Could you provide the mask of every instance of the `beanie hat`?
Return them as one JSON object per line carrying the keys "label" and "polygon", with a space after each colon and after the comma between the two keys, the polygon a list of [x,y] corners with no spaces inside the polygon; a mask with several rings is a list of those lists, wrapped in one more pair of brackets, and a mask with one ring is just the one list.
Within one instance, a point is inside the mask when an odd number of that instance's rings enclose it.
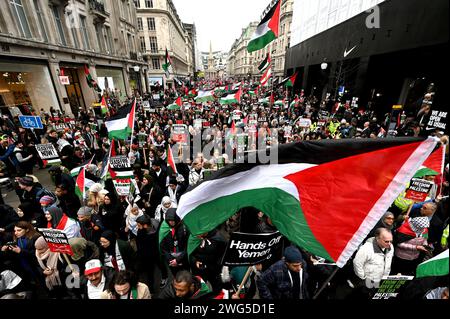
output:
{"label": "beanie hat", "polygon": [[95,273],[101,270],[102,265],[99,259],[93,259],[86,262],[85,266],[85,270],[84,274],[87,275],[94,273]]}
{"label": "beanie hat", "polygon": [[290,246],[286,248],[284,252],[285,261],[289,263],[299,263],[303,262],[303,258],[299,249],[294,246]]}
{"label": "beanie hat", "polygon": [[166,213],[165,220],[168,221],[176,221],[177,219],[176,208],[169,208]]}
{"label": "beanie hat", "polygon": [[78,216],[91,216],[93,212],[93,208],[85,206],[84,206],[80,208],[77,213]]}
{"label": "beanie hat", "polygon": [[48,206],[54,203],[54,199],[50,196],[46,195],[42,197],[39,202],[40,202],[41,205]]}

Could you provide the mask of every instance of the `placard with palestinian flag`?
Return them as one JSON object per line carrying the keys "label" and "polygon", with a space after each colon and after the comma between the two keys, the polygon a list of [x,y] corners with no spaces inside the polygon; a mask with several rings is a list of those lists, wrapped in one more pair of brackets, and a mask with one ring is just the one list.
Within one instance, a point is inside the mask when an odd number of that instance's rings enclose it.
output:
{"label": "placard with palestinian flag", "polygon": [[130,161],[128,157],[124,155],[119,156],[111,157],[109,163],[109,172],[113,181],[113,183],[117,192],[120,196],[128,195],[130,187],[131,180],[134,176]]}
{"label": "placard with palestinian flag", "polygon": [[47,144],[39,144],[35,145],[36,150],[38,153],[43,162],[44,166],[44,167],[51,166],[58,166],[62,163],[57,152],[53,144],[49,143]]}
{"label": "placard with palestinian flag", "polygon": [[[204,234],[214,229],[244,207],[253,207],[270,217],[275,227],[292,242],[307,251],[343,267],[362,242],[387,210],[437,144],[437,139],[429,138],[425,140],[418,138],[397,138],[393,139],[374,139],[303,141],[279,146],[277,150],[278,164],[262,163],[260,159],[267,159],[266,150],[257,152],[256,163],[249,163],[248,158],[256,154],[246,154],[245,164],[234,164],[227,166],[182,196],[178,206],[177,213],[193,236]],[[189,253],[196,247],[188,247]]]}

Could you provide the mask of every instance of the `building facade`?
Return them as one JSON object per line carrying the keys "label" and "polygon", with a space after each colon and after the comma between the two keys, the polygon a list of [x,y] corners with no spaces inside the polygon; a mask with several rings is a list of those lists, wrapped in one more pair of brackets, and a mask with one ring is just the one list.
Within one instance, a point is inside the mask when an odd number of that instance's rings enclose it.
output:
{"label": "building facade", "polygon": [[256,52],[249,53],[247,50],[248,43],[256,29],[258,22],[251,22],[247,27],[242,29],[242,32],[240,36],[233,44],[231,49],[228,54],[228,58],[227,62],[228,66],[228,76],[234,78],[238,80],[248,80],[252,79],[256,80],[258,77],[258,72],[257,65],[255,69],[255,62]]}
{"label": "building facade", "polygon": [[[348,0],[346,6],[338,11],[335,7],[324,7],[325,1],[321,1],[309,16],[313,19],[303,28],[293,28],[293,32],[305,32],[305,35],[291,34],[296,39],[286,56],[286,74],[292,74],[297,70],[300,75],[295,83],[294,90],[304,89],[306,94],[312,94],[323,100],[328,95],[333,99],[350,100],[354,97],[359,98],[359,106],[365,109],[371,109],[381,116],[391,111],[393,105],[402,105],[407,113],[414,114],[419,100],[429,91],[434,92],[433,107],[440,109],[448,109],[448,100],[445,96],[449,81],[445,71],[448,67],[448,39],[449,35],[448,14],[449,2],[445,0],[437,0],[430,2],[415,0],[408,1],[408,10],[405,10],[404,2],[399,0],[363,2],[355,2]],[[366,11],[369,5],[374,3],[378,5]],[[294,18],[300,24],[305,19]],[[315,32],[309,31],[309,24]],[[345,93],[341,98],[339,92]]]}
{"label": "building facade", "polygon": [[[80,110],[89,110],[93,103],[99,102],[101,92],[107,88],[123,100],[136,89],[146,93],[145,77],[146,65],[137,53],[136,32],[136,19],[134,3],[128,1],[100,0],[6,0],[0,2],[0,79],[0,107],[2,113],[11,112],[15,115],[19,112],[24,114],[32,111],[38,114],[41,109],[48,111],[51,107],[64,113],[77,115]],[[86,77],[87,72],[98,84],[97,90],[89,86]]]}
{"label": "building facade", "polygon": [[205,78],[210,79],[214,79],[218,78],[221,79],[227,76],[228,72],[227,71],[228,53],[220,51],[213,51],[212,47],[212,43],[210,43],[210,52],[201,52],[201,59],[203,67],[204,73]]}
{"label": "building facade", "polygon": [[[193,52],[195,48],[195,39],[191,36],[178,16],[175,6],[171,0],[135,0],[137,11],[138,39],[139,49],[149,66],[149,71],[148,78],[151,87],[158,83],[167,87],[172,87],[175,81],[185,80],[194,74],[194,59]],[[166,48],[171,58],[173,72],[167,79],[162,67],[165,62]]]}
{"label": "building facade", "polygon": [[[264,48],[260,50],[250,53],[247,52],[247,45],[255,30],[259,22],[253,22],[244,30],[240,38],[235,41],[229,54],[228,67],[229,73],[242,79],[245,77],[253,79],[255,81],[259,81],[262,74],[259,73],[258,68],[259,64],[265,59],[268,53],[270,53],[272,64],[272,76],[280,82],[285,76],[285,56],[290,43],[291,27],[293,12],[293,0],[282,0],[280,11],[280,25],[278,38],[273,41]],[[273,6],[275,1],[272,1],[262,15],[261,20],[267,12]]]}

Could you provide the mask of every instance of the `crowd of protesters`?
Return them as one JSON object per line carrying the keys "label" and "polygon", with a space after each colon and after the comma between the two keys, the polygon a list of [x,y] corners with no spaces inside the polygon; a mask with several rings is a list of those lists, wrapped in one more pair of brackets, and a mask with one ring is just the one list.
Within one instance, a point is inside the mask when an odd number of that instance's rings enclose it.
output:
{"label": "crowd of protesters", "polygon": [[[12,183],[21,202],[16,208],[6,205],[0,195],[0,294],[12,298],[115,299],[197,299],[201,298],[266,299],[310,299],[325,286],[319,298],[339,299],[352,298],[369,298],[374,291],[365,285],[367,280],[375,282],[390,274],[414,275],[417,264],[447,249],[448,227],[448,163],[443,176],[421,176],[434,182],[436,186],[425,202],[413,205],[400,195],[347,264],[329,283],[325,282],[336,266],[293,245],[286,238],[280,255],[266,263],[253,266],[253,272],[238,294],[237,290],[248,267],[226,267],[220,263],[231,232],[269,233],[277,230],[263,212],[248,208],[239,211],[223,225],[201,236],[201,244],[189,255],[187,249],[190,232],[176,213],[180,198],[189,188],[198,184],[212,172],[236,160],[238,151],[249,151],[280,144],[305,140],[359,138],[392,138],[396,136],[426,136],[424,115],[431,113],[427,94],[414,112],[404,113],[393,119],[391,113],[382,119],[370,109],[329,100],[320,101],[301,92],[286,101],[284,87],[271,94],[263,89],[257,92],[247,83],[221,83],[204,81],[194,88],[180,87],[137,98],[136,118],[133,136],[125,141],[116,141],[116,153],[128,156],[134,173],[133,196],[119,196],[111,179],[104,172],[111,144],[104,122],[124,105],[132,103],[132,98],[122,103],[105,94],[109,112],[105,117],[93,110],[80,112],[76,118],[67,118],[59,112],[41,113],[45,129],[32,131],[22,128],[16,118],[1,118],[0,177],[4,184]],[[58,152],[62,165],[48,168],[53,185],[42,185],[32,172],[46,167],[33,145],[52,143]],[[38,228],[53,228],[65,232],[74,254],[66,258],[60,253],[52,252],[39,232]],[[448,297],[448,275],[444,283],[436,281],[411,286],[405,295],[411,298],[422,298],[426,296]],[[177,174],[167,162],[167,146],[174,146],[173,127],[178,124],[186,125],[188,136],[185,147],[175,154]],[[92,183],[82,200],[75,193],[76,176],[70,172],[86,164],[86,176]],[[211,143],[214,147],[209,152],[188,152],[194,136],[202,135],[202,146]],[[195,97],[199,90],[214,90],[216,101],[196,102]],[[240,91],[242,101],[232,104],[219,104],[220,97]],[[169,107],[180,95],[184,98],[174,111]],[[448,137],[437,130],[432,132],[448,145]],[[236,131],[245,137],[238,144]],[[433,288],[439,288],[440,293],[429,294]],[[417,236],[411,236],[411,227]]]}

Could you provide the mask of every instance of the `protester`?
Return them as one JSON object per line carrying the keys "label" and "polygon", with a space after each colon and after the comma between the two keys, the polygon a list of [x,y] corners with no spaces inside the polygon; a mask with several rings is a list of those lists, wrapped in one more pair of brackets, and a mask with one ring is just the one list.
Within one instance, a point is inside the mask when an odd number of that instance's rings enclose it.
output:
{"label": "protester", "polygon": [[171,284],[166,286],[160,293],[156,298],[159,299],[185,300],[192,299],[205,299],[211,294],[212,290],[211,285],[204,281],[201,277],[197,276],[193,276],[189,271],[183,270],[177,273],[173,280]]}
{"label": "protester", "polygon": [[150,291],[146,284],[136,281],[133,274],[128,271],[121,271],[116,273],[113,279],[110,283],[108,290],[103,291],[100,297],[102,299],[142,299],[151,299]]}

